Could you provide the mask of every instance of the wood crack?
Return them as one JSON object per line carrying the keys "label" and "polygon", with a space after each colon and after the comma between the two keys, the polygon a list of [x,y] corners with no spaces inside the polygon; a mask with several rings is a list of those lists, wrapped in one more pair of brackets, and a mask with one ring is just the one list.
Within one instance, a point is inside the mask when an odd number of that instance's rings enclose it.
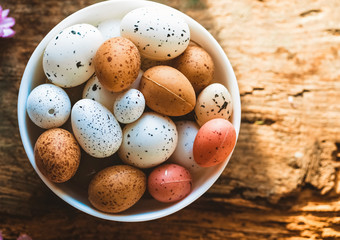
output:
{"label": "wood crack", "polygon": [[331,34],[336,36],[340,36],[340,29],[336,28],[332,29],[326,29],[325,31]]}
{"label": "wood crack", "polygon": [[251,91],[247,91],[243,93],[240,93],[240,95],[241,97],[246,95],[250,95],[253,94],[254,91],[262,91],[266,89],[262,87],[253,87]]}
{"label": "wood crack", "polygon": [[322,11],[319,9],[312,9],[301,13],[300,16],[301,17],[305,17],[312,14],[319,13]]}
{"label": "wood crack", "polygon": [[261,125],[265,125],[269,126],[275,123],[276,123],[276,121],[272,119],[268,118],[262,119],[254,118],[256,119],[251,119],[244,117],[241,120],[242,123],[250,124]]}
{"label": "wood crack", "polygon": [[303,89],[303,90],[295,94],[294,94],[290,96],[297,97],[303,97],[304,93],[310,92],[311,91],[307,89]]}

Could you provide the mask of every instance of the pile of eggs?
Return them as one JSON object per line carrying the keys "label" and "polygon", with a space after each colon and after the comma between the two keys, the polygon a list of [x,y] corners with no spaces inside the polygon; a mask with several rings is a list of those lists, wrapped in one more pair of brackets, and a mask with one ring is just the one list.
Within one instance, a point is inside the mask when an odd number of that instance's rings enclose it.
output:
{"label": "pile of eggs", "polygon": [[[109,213],[117,213],[128,209],[141,199],[147,190],[155,200],[162,202],[175,202],[184,198],[191,192],[194,173],[219,164],[227,159],[235,146],[236,134],[234,127],[228,120],[232,113],[231,95],[226,87],[218,83],[214,83],[214,62],[208,52],[190,40],[190,27],[175,11],[154,7],[142,7],[129,12],[120,20],[110,19],[101,23],[96,27],[89,24],[77,24],[64,29],[51,40],[45,49],[43,57],[43,68],[48,82],[35,87],[28,97],[26,107],[29,118],[40,128],[47,129],[37,139],[34,149],[35,161],[41,173],[52,182],[61,183],[68,181],[75,175],[81,162],[81,154],[86,154],[96,158],[105,158],[117,155],[122,162],[114,162],[94,175],[88,187],[88,199],[96,209]],[[81,99],[72,105],[69,96],[63,88],[71,88],[84,85]],[[72,128],[70,132],[64,126],[69,118]]]}

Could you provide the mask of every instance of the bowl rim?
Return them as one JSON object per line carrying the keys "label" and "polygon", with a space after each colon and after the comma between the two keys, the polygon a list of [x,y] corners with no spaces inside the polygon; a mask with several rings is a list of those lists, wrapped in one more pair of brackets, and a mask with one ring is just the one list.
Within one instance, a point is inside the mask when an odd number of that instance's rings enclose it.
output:
{"label": "bowl rim", "polygon": [[[153,220],[167,216],[176,212],[182,209],[195,201],[205,193],[215,182],[221,175],[228,163],[233,153],[237,143],[241,121],[241,105],[238,85],[234,71],[224,51],[215,38],[199,23],[187,15],[169,6],[163,4],[150,1],[130,0],[111,0],[92,4],[73,13],[61,21],[51,29],[48,33],[40,42],[33,52],[26,66],[21,80],[18,97],[17,113],[20,136],[27,156],[32,166],[47,187],[59,197],[72,206],[81,211],[90,215],[103,219],[122,222],[139,222]],[[233,150],[228,157],[217,169],[214,175],[207,180],[204,184],[199,186],[200,190],[192,193],[184,199],[160,210],[144,213],[125,215],[124,212],[117,214],[109,214],[96,210],[85,204],[77,200],[58,188],[41,174],[39,170],[35,167],[33,149],[30,145],[29,135],[26,126],[26,102],[29,92],[26,90],[32,88],[32,81],[26,80],[32,78],[32,68],[36,60],[41,57],[40,53],[55,34],[56,31],[61,30],[73,24],[66,24],[77,18],[77,16],[85,13],[93,8],[98,8],[107,6],[113,4],[119,4],[120,2],[126,4],[132,4],[138,2],[146,6],[159,6],[171,9],[181,15],[190,26],[194,26],[201,32],[203,32],[216,49],[226,68],[225,71],[228,76],[229,82],[232,86],[234,90],[231,94],[233,98],[233,110],[232,121],[236,131],[236,142]]]}

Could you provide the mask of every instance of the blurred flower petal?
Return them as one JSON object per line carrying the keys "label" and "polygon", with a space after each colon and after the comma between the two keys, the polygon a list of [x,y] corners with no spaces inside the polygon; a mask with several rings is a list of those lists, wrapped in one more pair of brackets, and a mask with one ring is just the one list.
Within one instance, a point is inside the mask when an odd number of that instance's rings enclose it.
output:
{"label": "blurred flower petal", "polygon": [[6,9],[2,11],[1,16],[2,18],[6,18],[8,15],[10,10],[8,9]]}
{"label": "blurred flower petal", "polygon": [[26,234],[22,234],[16,239],[19,240],[31,240],[33,239]]}
{"label": "blurred flower petal", "polygon": [[[3,240],[2,233],[2,231],[0,231],[0,240]],[[1,11],[1,7],[0,5],[0,9]]]}
{"label": "blurred flower petal", "polygon": [[3,10],[2,6],[0,4],[0,37],[7,38],[12,37],[15,35],[15,31],[11,29],[15,24],[15,19],[12,17],[7,17],[9,13],[10,10],[8,9]]}
{"label": "blurred flower petal", "polygon": [[2,19],[2,21],[0,23],[0,27],[5,28],[9,28],[15,25],[15,19],[11,17],[7,17],[9,18]]}
{"label": "blurred flower petal", "polygon": [[15,31],[9,28],[5,29],[3,29],[3,36],[1,37],[6,38],[13,37],[15,35]]}

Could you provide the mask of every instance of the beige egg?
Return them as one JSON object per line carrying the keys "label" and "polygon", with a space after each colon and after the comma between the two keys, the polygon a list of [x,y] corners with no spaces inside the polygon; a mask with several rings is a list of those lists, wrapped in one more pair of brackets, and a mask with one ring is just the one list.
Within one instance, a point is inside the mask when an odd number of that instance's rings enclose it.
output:
{"label": "beige egg", "polygon": [[140,170],[136,168],[126,165],[119,165],[115,166],[109,167],[97,173],[91,181],[89,185],[88,192],[88,198],[92,205],[99,210],[105,212],[112,213],[116,213],[121,212],[131,207],[141,198],[144,193],[146,189],[146,177],[144,173]]}
{"label": "beige egg", "polygon": [[107,40],[101,45],[97,51],[95,56],[93,62],[95,68],[95,72],[101,84],[108,90],[114,92],[119,92],[127,89],[130,87],[137,77],[140,69],[141,64],[140,55],[138,50],[136,46],[129,40],[125,38],[121,37],[116,37]]}
{"label": "beige egg", "polygon": [[204,88],[210,84],[214,77],[214,63],[210,55],[202,48],[193,44],[188,46],[184,53],[175,59],[174,60],[174,67],[184,74],[192,84],[194,88],[196,93],[200,92]]}
{"label": "beige egg", "polygon": [[170,116],[181,116],[186,114],[190,112],[194,109],[196,102],[196,97],[195,92],[191,84],[187,78],[180,72],[173,67],[165,66],[156,66],[149,69],[143,74],[140,86],[140,90],[143,94],[145,98],[147,106],[153,110],[159,113]]}
{"label": "beige egg", "polygon": [[228,120],[232,114],[233,108],[232,101],[232,97],[227,88],[223,85],[219,83],[213,83],[208,86],[201,91],[197,98],[197,103],[194,110],[195,115],[194,115],[197,122],[200,126],[204,125],[208,121],[216,118],[220,118]]}
{"label": "beige egg", "polygon": [[34,151],[35,160],[38,168],[42,174],[48,178],[51,182],[61,183],[66,181],[73,177],[77,170],[80,162],[81,154],[80,148],[77,142],[72,134],[66,130],[59,128],[53,128],[42,133],[38,139],[35,144]]}

